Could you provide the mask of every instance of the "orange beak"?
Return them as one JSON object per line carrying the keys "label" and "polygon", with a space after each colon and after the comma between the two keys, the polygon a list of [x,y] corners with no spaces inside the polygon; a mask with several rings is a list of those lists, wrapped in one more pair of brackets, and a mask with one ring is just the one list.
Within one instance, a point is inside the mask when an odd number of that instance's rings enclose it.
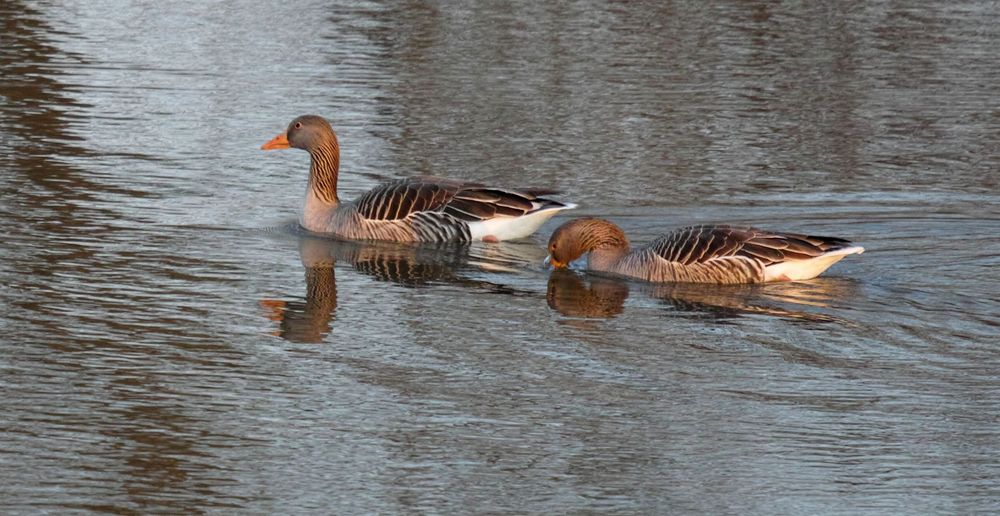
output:
{"label": "orange beak", "polygon": [[543,263],[544,265],[553,267],[554,269],[565,268],[567,264],[553,258],[549,254],[546,258]]}
{"label": "orange beak", "polygon": [[286,133],[281,133],[269,141],[262,145],[261,149],[264,150],[287,149],[290,148]]}

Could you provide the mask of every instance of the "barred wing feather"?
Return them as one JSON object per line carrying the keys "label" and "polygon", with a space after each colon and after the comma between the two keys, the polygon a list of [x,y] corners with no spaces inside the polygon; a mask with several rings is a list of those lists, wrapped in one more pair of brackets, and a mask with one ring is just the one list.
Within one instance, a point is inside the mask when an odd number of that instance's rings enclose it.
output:
{"label": "barred wing feather", "polygon": [[459,189],[459,183],[436,181],[431,181],[420,179],[402,179],[380,185],[362,195],[354,203],[357,211],[364,219],[373,220],[395,220],[404,219],[417,212],[434,212],[441,211],[446,204],[451,200]]}
{"label": "barred wing feather", "polygon": [[802,234],[770,232],[757,229],[722,225],[704,225],[680,228],[649,243],[649,249],[665,260],[686,265],[733,257],[747,258],[759,262],[765,267],[782,262],[815,258],[830,252],[850,248],[850,242],[841,238],[806,235]]}
{"label": "barred wing feather", "polygon": [[396,180],[376,187],[355,200],[356,211],[364,218],[370,220],[400,220],[420,212],[442,212],[464,222],[479,222],[498,217],[520,217],[544,207],[565,206],[561,203],[539,199],[538,195],[550,192],[546,190],[531,190],[521,191],[488,187],[473,183],[465,183],[432,177]]}

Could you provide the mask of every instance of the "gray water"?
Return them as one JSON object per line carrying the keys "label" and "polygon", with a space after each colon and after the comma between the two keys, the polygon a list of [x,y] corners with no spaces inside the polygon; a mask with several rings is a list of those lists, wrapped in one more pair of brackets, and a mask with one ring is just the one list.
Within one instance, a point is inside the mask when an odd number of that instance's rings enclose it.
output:
{"label": "gray water", "polygon": [[[822,7],[750,2],[427,4],[420,2],[73,2],[4,0],[0,5],[0,302],[0,512],[197,513],[682,513],[787,514],[983,513],[1000,511],[1000,171],[1000,11],[993,2],[838,2]],[[726,222],[846,237],[867,248],[814,281],[753,287],[653,286],[540,268],[546,238],[566,217],[556,217],[531,239],[462,248],[359,244],[311,238],[294,229],[309,162],[303,151],[261,152],[258,147],[304,112],[327,116],[342,138],[341,197],[351,198],[386,179],[431,174],[505,185],[556,188],[581,207],[570,214],[608,216],[640,243],[683,223]]]}

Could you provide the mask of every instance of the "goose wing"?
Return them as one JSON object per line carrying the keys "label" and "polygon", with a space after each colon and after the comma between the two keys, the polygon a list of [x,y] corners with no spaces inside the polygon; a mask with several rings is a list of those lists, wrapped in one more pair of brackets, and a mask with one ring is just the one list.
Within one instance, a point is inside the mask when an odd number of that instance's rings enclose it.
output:
{"label": "goose wing", "polygon": [[545,207],[567,206],[538,196],[553,192],[545,190],[519,190],[489,187],[478,185],[466,185],[457,192],[444,208],[444,212],[466,222],[478,222],[500,217],[522,217]]}
{"label": "goose wing", "polygon": [[689,265],[727,258],[744,258],[756,261],[766,266],[791,260],[803,260],[817,257],[828,252],[849,247],[851,242],[842,238],[806,235],[795,233],[771,232],[749,227],[740,227],[724,225],[703,225],[680,228],[651,242],[648,248],[666,261]]}
{"label": "goose wing", "polygon": [[378,186],[364,194],[354,202],[356,210],[363,218],[371,220],[393,220],[404,219],[417,212],[439,212],[453,197],[460,188],[460,183],[438,180],[434,181],[423,178],[394,180]]}
{"label": "goose wing", "polygon": [[468,183],[433,177],[421,177],[393,181],[379,186],[365,193],[354,202],[357,211],[363,218],[371,220],[400,220],[422,212],[444,213],[464,222],[478,222],[501,216],[514,217],[521,216],[553,204],[562,204],[538,197],[553,191],[535,189],[517,190],[489,187],[474,183]]}

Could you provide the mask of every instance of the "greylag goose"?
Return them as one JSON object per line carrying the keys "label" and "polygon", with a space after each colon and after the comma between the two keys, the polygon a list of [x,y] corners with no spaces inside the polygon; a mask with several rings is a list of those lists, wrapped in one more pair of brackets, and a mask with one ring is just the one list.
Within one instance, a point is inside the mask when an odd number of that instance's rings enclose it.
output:
{"label": "greylag goose", "polygon": [[579,218],[563,224],[552,235],[548,244],[549,256],[545,262],[562,269],[588,252],[586,268],[593,271],[635,278],[652,282],[681,282],[735,284],[805,280],[814,278],[847,255],[861,253],[865,250],[841,238],[764,231],[756,228],[721,225],[694,226],[677,229],[654,240],[645,246],[633,249],[621,228],[605,220],[594,218]]}
{"label": "greylag goose", "polygon": [[396,180],[380,185],[350,202],[342,202],[337,196],[337,187],[340,153],[338,140],[330,124],[321,116],[305,115],[293,120],[285,131],[263,145],[262,150],[297,148],[308,151],[311,161],[309,180],[300,223],[307,231],[329,234],[352,240],[380,240],[402,242],[467,242],[480,240],[490,242],[525,237],[533,233],[549,218],[558,212],[576,206],[540,197],[553,192],[539,189],[517,190],[433,177],[421,177]]}

